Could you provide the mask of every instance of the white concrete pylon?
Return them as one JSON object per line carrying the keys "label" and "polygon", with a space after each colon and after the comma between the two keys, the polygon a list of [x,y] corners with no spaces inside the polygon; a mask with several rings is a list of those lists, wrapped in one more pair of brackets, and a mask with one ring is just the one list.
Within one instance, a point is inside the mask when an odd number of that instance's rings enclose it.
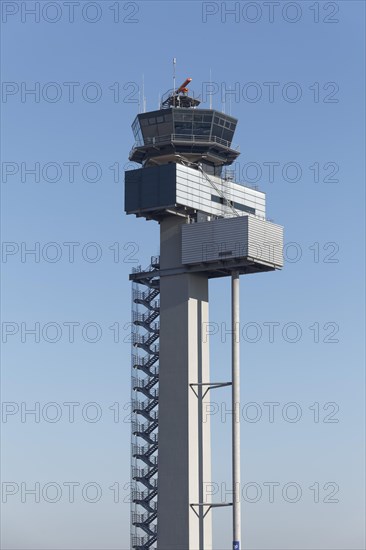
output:
{"label": "white concrete pylon", "polygon": [[241,538],[241,511],[240,488],[241,479],[240,474],[240,303],[239,299],[240,297],[239,288],[240,280],[238,271],[232,272],[232,409],[233,413],[232,418],[232,471],[233,493],[233,550],[240,550]]}

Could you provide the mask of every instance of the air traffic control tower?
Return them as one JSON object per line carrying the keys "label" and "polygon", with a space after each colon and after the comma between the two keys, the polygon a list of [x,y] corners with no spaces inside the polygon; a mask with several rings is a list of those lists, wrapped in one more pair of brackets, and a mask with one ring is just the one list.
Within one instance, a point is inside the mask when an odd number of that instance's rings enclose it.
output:
{"label": "air traffic control tower", "polygon": [[[128,158],[142,167],[125,173],[125,212],[160,223],[160,257],[152,257],[150,267],[134,269],[130,277],[133,283],[133,304],[132,393],[133,411],[132,434],[132,473],[131,548],[138,550],[212,550],[212,518],[221,506],[233,506],[233,549],[241,549],[240,495],[239,276],[282,269],[283,228],[266,220],[265,193],[237,183],[225,175],[225,169],[237,159],[240,151],[231,145],[238,120],[216,110],[198,108],[200,102],[188,94],[189,78],[181,87],[168,93],[157,111],[139,113],[132,126],[136,142]],[[232,453],[233,497],[230,503],[213,502],[207,498],[207,488],[211,480],[211,457],[210,424],[202,416],[209,406],[211,395],[224,386],[232,386]],[[206,333],[209,320],[209,279],[218,277],[231,277],[232,325],[232,375],[231,380],[210,380],[209,346]]]}

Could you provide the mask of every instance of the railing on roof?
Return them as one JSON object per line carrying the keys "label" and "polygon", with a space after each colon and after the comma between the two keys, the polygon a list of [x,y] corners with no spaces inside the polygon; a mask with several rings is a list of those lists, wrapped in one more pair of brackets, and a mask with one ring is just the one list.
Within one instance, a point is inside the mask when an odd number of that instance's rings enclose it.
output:
{"label": "railing on roof", "polygon": [[[217,143],[224,146],[228,148],[233,148],[231,142],[222,138],[215,136],[210,136],[190,134],[170,134],[162,136],[157,136],[136,141],[134,146],[131,152],[137,148],[149,145],[154,145],[173,142],[175,141],[190,142],[213,143],[211,142]],[[240,151],[239,146],[235,146],[235,150]]]}
{"label": "railing on roof", "polygon": [[137,273],[144,272],[149,273],[158,270],[160,265],[160,256],[152,256],[150,265],[148,267],[144,268],[143,269],[141,265],[132,268],[132,273]]}

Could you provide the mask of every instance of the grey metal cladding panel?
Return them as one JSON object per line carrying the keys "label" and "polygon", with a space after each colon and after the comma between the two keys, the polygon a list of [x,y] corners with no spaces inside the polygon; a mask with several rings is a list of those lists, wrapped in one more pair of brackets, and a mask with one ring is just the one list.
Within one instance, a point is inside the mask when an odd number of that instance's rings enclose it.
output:
{"label": "grey metal cladding panel", "polygon": [[160,204],[159,197],[160,171],[158,170],[144,169],[143,173],[141,191],[141,207],[142,209],[155,207]]}
{"label": "grey metal cladding panel", "polygon": [[258,219],[254,217],[250,217],[249,222],[249,254],[253,257],[266,262],[271,262],[279,266],[283,266],[283,227],[268,221]]}
{"label": "grey metal cladding panel", "polygon": [[[209,181],[197,170],[181,165],[177,165],[177,197],[179,197],[179,203],[214,214],[226,212],[230,213],[231,209],[218,205],[211,204],[211,195],[220,197],[220,192],[225,195],[228,199],[238,203],[255,209],[257,214],[265,217],[265,194],[259,191],[231,182],[226,181],[216,176],[209,176]],[[205,202],[206,198],[209,202],[208,206]]]}
{"label": "grey metal cladding panel", "polygon": [[170,206],[175,204],[176,200],[176,164],[168,164],[168,165],[144,168],[126,172],[125,179],[125,210],[128,212],[135,212],[140,210]]}
{"label": "grey metal cladding panel", "polygon": [[243,216],[239,218],[233,218],[222,220],[225,223],[220,223],[221,219],[214,225],[213,232],[213,245],[210,252],[213,260],[221,259],[226,257],[231,258],[245,257],[248,253],[248,216]]}
{"label": "grey metal cladding panel", "polygon": [[213,234],[213,223],[201,223],[186,225],[182,226],[182,264],[189,264],[200,263],[208,260],[205,253],[206,245],[209,246],[212,244],[214,239]]}
{"label": "grey metal cladding panel", "polygon": [[219,223],[215,224],[214,231],[214,243],[216,247],[215,255],[218,254],[214,259],[218,259],[226,253],[232,253],[227,257],[242,257],[247,255],[248,237],[248,216],[243,216],[245,217],[225,219],[223,224],[218,220]]}
{"label": "grey metal cladding panel", "polygon": [[177,202],[211,214],[216,213],[222,213],[222,207],[216,208],[220,205],[214,204],[211,200],[211,195],[213,191],[212,187],[202,179],[199,178],[200,174],[199,173],[194,175],[194,177],[187,179],[187,174],[178,174],[177,179]]}
{"label": "grey metal cladding panel", "polygon": [[283,227],[252,216],[241,216],[236,218],[229,218],[193,224],[182,225],[182,264],[193,264],[221,260],[227,258],[241,258],[249,256],[260,262],[274,264],[280,268],[283,264],[282,250],[283,246]]}
{"label": "grey metal cladding panel", "polygon": [[[227,181],[223,180],[222,184],[224,188],[225,187],[230,188],[232,193],[237,194],[240,196],[244,196],[254,198],[257,200],[263,200],[265,203],[265,193],[255,189],[239,184],[235,182]],[[219,181],[219,178],[215,178]]]}
{"label": "grey metal cladding panel", "polygon": [[162,204],[173,205],[176,203],[176,164],[167,164],[169,165],[160,166],[160,201]]}
{"label": "grey metal cladding panel", "polygon": [[139,209],[142,174],[142,170],[138,168],[138,170],[125,171],[125,212],[133,212]]}
{"label": "grey metal cladding panel", "polygon": [[187,225],[182,226],[182,264],[190,264],[221,260],[225,258],[231,258],[247,256],[247,244],[248,240],[247,221],[247,216],[240,216],[242,217],[216,220],[209,222],[205,222]]}
{"label": "grey metal cladding panel", "polygon": [[[216,192],[215,185],[230,200],[242,205],[255,209],[257,215],[265,217],[265,194],[231,182],[227,182],[215,176],[210,176],[210,181],[214,181],[214,186],[197,170],[173,163],[165,165],[140,169],[126,172],[125,183],[125,211],[130,212],[136,212],[140,210],[167,207],[178,204],[206,212],[215,215],[232,215],[232,209],[212,200],[212,196],[221,197],[217,190]],[[245,214],[239,211],[240,216]]]}
{"label": "grey metal cladding panel", "polygon": [[175,204],[175,190],[176,192],[175,179],[176,170],[174,164],[147,168],[142,169],[143,171],[141,195],[141,208],[148,208],[172,205]]}

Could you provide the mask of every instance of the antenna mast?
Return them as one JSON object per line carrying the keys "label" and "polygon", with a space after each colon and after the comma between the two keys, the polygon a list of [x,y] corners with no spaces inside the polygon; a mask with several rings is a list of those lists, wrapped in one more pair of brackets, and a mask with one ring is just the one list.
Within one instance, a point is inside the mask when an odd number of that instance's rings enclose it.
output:
{"label": "antenna mast", "polygon": [[210,98],[209,103],[209,107],[211,111],[212,109],[212,70],[210,67],[210,92],[209,96]]}
{"label": "antenna mast", "polygon": [[144,92],[144,87],[145,89],[144,82],[144,73],[142,76],[142,112],[145,113],[146,111],[146,100]]}
{"label": "antenna mast", "polygon": [[176,82],[176,58],[173,58],[173,91],[174,105],[175,107],[175,100]]}

